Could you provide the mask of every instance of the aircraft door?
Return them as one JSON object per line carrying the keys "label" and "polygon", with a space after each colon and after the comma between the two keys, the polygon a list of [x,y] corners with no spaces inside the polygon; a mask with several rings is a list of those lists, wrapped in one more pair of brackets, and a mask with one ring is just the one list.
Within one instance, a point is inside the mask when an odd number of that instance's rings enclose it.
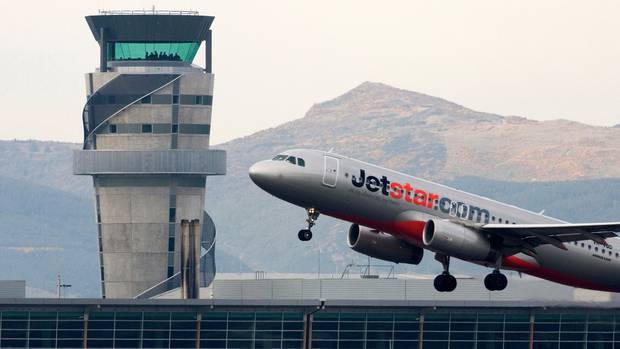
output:
{"label": "aircraft door", "polygon": [[337,182],[338,169],[339,163],[338,159],[330,156],[324,156],[324,167],[323,182],[322,180],[323,185],[331,187],[335,187]]}

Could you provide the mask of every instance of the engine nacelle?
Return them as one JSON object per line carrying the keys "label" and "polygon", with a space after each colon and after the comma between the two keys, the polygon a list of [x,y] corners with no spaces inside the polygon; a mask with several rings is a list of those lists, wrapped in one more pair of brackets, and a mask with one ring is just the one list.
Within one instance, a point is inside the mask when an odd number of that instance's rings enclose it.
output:
{"label": "engine nacelle", "polygon": [[423,243],[427,246],[436,251],[442,252],[448,255],[463,259],[472,260],[493,260],[494,251],[489,240],[476,231],[461,225],[445,221],[428,220],[423,231]]}
{"label": "engine nacelle", "polygon": [[416,265],[420,263],[423,257],[424,249],[407,243],[389,234],[385,233],[366,227],[352,224],[348,233],[348,246],[355,251],[369,256],[375,258],[396,263],[404,263]]}

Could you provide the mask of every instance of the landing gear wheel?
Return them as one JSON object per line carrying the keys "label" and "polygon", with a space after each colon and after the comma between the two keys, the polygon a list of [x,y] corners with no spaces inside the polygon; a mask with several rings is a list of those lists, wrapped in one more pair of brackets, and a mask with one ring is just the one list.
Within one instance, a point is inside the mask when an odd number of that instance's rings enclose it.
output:
{"label": "landing gear wheel", "polygon": [[454,291],[457,285],[456,278],[449,273],[450,256],[444,254],[436,253],[435,256],[435,260],[439,261],[442,265],[444,270],[442,274],[438,275],[434,280],[434,286],[437,291],[442,292],[450,292]]}
{"label": "landing gear wheel", "polygon": [[499,291],[504,290],[507,286],[507,281],[508,283],[507,277],[503,274],[496,270],[486,276],[484,280],[485,287],[490,291]]}
{"label": "landing gear wheel", "polygon": [[309,227],[307,229],[303,229],[298,232],[298,236],[299,240],[304,241],[308,241],[312,239],[312,233],[311,228],[315,225],[315,221],[316,221],[319,215],[319,212],[314,208],[307,208],[306,210],[308,219],[307,217],[306,221]]}
{"label": "landing gear wheel", "polygon": [[447,283],[445,290],[445,292],[451,292],[455,290],[457,286],[457,281],[455,277],[449,274],[447,275],[446,276]]}
{"label": "landing gear wheel", "polygon": [[457,285],[457,281],[455,277],[446,272],[444,272],[436,277],[434,280],[434,286],[437,291],[442,292],[450,292],[454,291]]}
{"label": "landing gear wheel", "polygon": [[443,275],[439,275],[435,277],[434,282],[434,288],[439,292],[443,292],[445,280],[444,282],[444,277]]}
{"label": "landing gear wheel", "polygon": [[497,277],[497,281],[496,288],[497,291],[501,291],[505,289],[507,286],[508,281],[506,276],[503,274],[499,273]]}
{"label": "landing gear wheel", "polygon": [[299,240],[304,241],[308,241],[312,239],[312,234],[311,230],[307,229],[303,229],[298,232],[298,236]]}
{"label": "landing gear wheel", "polygon": [[488,274],[484,279],[484,284],[486,289],[490,291],[494,291],[494,278],[493,274]]}

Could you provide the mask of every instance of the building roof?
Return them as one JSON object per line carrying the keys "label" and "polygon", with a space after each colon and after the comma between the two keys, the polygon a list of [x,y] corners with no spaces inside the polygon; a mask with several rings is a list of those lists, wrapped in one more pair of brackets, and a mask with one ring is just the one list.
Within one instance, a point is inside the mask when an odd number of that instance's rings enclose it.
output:
{"label": "building roof", "polygon": [[214,19],[212,16],[155,14],[140,14],[136,15],[95,15],[85,17],[95,40],[100,41],[100,29],[104,28],[106,32],[106,41],[135,42],[200,42],[207,38],[208,31]]}
{"label": "building roof", "polygon": [[[613,293],[593,291],[564,286],[532,277],[519,278],[515,277],[509,278],[509,286],[505,291],[495,292],[486,290],[480,278],[457,278],[459,287],[453,292],[438,292],[433,288],[433,278],[417,278],[401,279],[325,278],[319,279],[297,278],[252,279],[244,278],[235,279],[228,275],[223,279],[218,275],[210,286],[200,290],[200,297],[209,300],[241,302],[268,301],[314,301],[323,299],[329,302],[364,304],[383,304],[387,303],[406,304],[413,302],[436,302],[461,303],[478,302],[485,304],[500,302],[532,304],[572,304],[576,303],[599,304],[606,306],[617,304],[620,299]],[[175,289],[156,297],[164,299],[180,299],[180,289]]]}
{"label": "building roof", "polygon": [[160,310],[175,310],[186,309],[222,307],[231,308],[292,307],[303,307],[314,308],[318,307],[345,308],[376,308],[380,307],[389,308],[503,308],[528,309],[535,308],[548,309],[604,309],[617,308],[617,304],[583,302],[549,301],[533,301],[529,302],[515,301],[460,301],[456,300],[450,301],[446,300],[426,301],[413,300],[409,301],[331,300],[266,300],[228,299],[224,300],[218,299],[193,299],[189,300],[173,299],[77,299],[64,298],[62,299],[52,298],[47,299],[27,298],[25,299],[0,299],[0,309],[23,308],[34,308],[57,307],[61,306],[65,308],[112,308],[117,309],[138,308],[143,309],[156,307]]}

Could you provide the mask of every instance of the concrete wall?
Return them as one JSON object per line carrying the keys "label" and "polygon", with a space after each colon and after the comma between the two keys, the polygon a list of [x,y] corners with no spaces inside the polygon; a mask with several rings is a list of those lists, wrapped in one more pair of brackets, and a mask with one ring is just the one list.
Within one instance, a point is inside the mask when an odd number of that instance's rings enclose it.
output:
{"label": "concrete wall", "polygon": [[102,134],[97,136],[97,149],[104,150],[162,150],[169,149],[171,144],[170,135],[160,134]]}
{"label": "concrete wall", "polygon": [[179,123],[196,124],[211,124],[211,113],[212,109],[211,106],[180,106],[179,113]]}
{"label": "concrete wall", "polygon": [[157,105],[135,104],[120,113],[111,120],[112,123],[121,124],[150,123],[171,123],[171,105]]}
{"label": "concrete wall", "polygon": [[[102,288],[106,298],[131,298],[167,278],[172,267],[174,272],[178,271],[180,220],[185,219],[202,219],[205,199],[204,175],[187,176],[163,175],[154,173],[129,176],[123,175],[96,175],[95,186],[100,239],[100,261],[102,268]],[[183,149],[207,149],[209,145],[209,134],[135,133],[101,133],[96,135],[96,150],[136,150],[141,151]],[[207,105],[169,105],[136,103],[127,107],[110,119],[108,124],[210,124],[212,107]],[[213,74],[203,74],[199,68],[190,73],[186,73],[178,80],[153,92],[159,95],[186,94],[211,96],[213,91]],[[119,73],[93,73],[93,87],[94,91]],[[174,223],[170,222],[171,209],[175,210]],[[178,119],[175,123],[174,108],[178,108]],[[90,83],[87,76],[87,90]],[[169,250],[174,244],[174,251]]]}
{"label": "concrete wall", "polygon": [[[310,300],[325,299],[329,301],[339,300],[356,301],[443,301],[521,301],[525,302],[538,301],[570,302],[575,301],[605,304],[611,302],[617,301],[610,293],[580,289],[556,284],[548,281],[531,277],[520,278],[510,277],[507,289],[501,292],[487,291],[481,278],[459,278],[457,288],[454,292],[440,293],[433,288],[433,277],[421,279],[362,279],[358,278],[346,279],[263,279],[256,280],[240,279],[215,279],[210,287],[202,288],[200,294],[201,298],[208,299],[251,301],[262,300],[272,301],[293,300]],[[179,290],[175,289],[156,298],[174,299],[179,298]]]}

